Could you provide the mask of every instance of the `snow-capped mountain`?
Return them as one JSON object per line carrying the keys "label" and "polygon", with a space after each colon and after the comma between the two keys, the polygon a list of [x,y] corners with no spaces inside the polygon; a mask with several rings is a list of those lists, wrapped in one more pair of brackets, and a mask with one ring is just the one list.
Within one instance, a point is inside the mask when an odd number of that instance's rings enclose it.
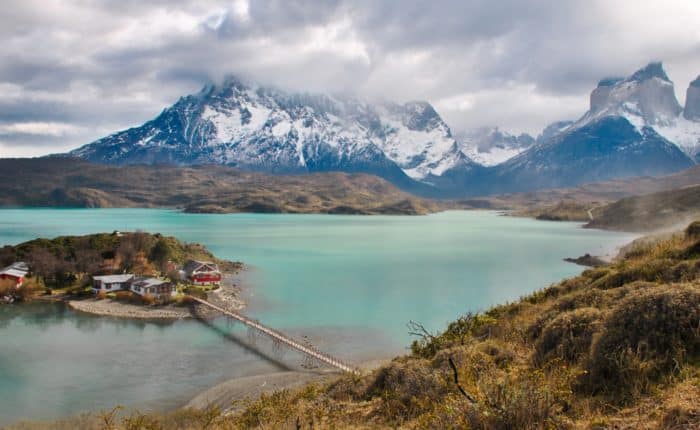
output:
{"label": "snow-capped mountain", "polygon": [[353,97],[287,93],[278,89],[246,84],[236,78],[229,78],[221,85],[209,85],[198,94],[185,97],[142,126],[118,132],[75,150],[70,154],[93,161],[113,164],[156,163],[191,164],[223,164],[276,173],[328,171],[364,172],[380,175],[402,186],[439,175],[449,169],[468,167],[474,163],[461,152],[449,128],[428,102],[412,102],[401,105],[392,103],[371,104]]}
{"label": "snow-capped mountain", "polygon": [[591,94],[589,111],[574,123],[564,122],[556,123],[546,128],[530,149],[495,167],[488,177],[485,187],[491,192],[522,191],[543,188],[574,186],[582,183],[636,176],[668,174],[694,165],[693,158],[698,149],[697,139],[698,123],[681,115],[683,110],[675,98],[673,83],[669,80],[660,63],[652,63],[627,78],[603,79]]}
{"label": "snow-capped mountain", "polygon": [[459,147],[463,153],[476,162],[484,166],[494,166],[500,164],[530,148],[536,142],[533,137],[524,133],[516,136],[507,132],[502,131],[497,127],[490,128],[482,128],[470,131],[459,137]]}
{"label": "snow-capped mountain", "polygon": [[535,139],[526,134],[512,135],[495,128],[478,130],[456,140],[447,125],[428,102],[370,103],[354,97],[286,92],[278,89],[248,84],[231,77],[220,85],[209,85],[197,94],[184,97],[141,126],[118,132],[75,150],[70,155],[109,164],[161,163],[178,164],[222,164],[273,173],[292,173],[334,171],[361,172],[378,175],[405,189],[423,194],[448,197],[531,190],[540,188],[570,186],[588,182],[634,176],[667,174],[689,167],[700,160],[700,78],[690,83],[685,109],[676,100],[672,84],[660,63],[652,63],[626,78],[603,79],[591,93],[589,110],[577,121],[561,121],[550,125]]}
{"label": "snow-capped mountain", "polygon": [[685,110],[677,101],[674,90],[674,85],[668,77],[661,63],[655,62],[648,65],[626,78],[610,78],[601,80],[590,96],[590,109],[580,120],[568,127],[566,131],[572,131],[608,117],[622,117],[641,132],[645,127],[651,128],[656,133],[670,142],[675,144],[691,158],[697,161],[700,150],[700,78],[692,82],[687,91]]}

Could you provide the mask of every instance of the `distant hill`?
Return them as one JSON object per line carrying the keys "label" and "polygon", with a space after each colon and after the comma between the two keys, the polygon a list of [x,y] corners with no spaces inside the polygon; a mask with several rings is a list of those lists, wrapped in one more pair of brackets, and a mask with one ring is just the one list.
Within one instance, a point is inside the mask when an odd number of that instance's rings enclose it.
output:
{"label": "distant hill", "polygon": [[[493,196],[457,200],[455,204],[459,207],[526,210],[529,215],[535,216],[544,209],[551,208],[558,206],[562,203],[568,204],[575,203],[587,209],[608,204],[626,197],[637,196],[695,185],[700,185],[700,166],[695,166],[688,169],[670,175],[654,177],[647,176],[596,182],[568,188],[557,188],[528,192],[504,194]],[[586,214],[581,220],[589,220]]]}
{"label": "distant hill", "polygon": [[329,173],[305,175],[272,175],[243,171],[229,167],[208,165],[184,167],[149,165],[114,166],[91,163],[77,159],[57,157],[33,159],[0,159],[0,206],[111,207],[166,207],[181,208],[189,212],[248,212],[295,213],[399,214],[423,214],[439,210],[440,206],[435,202],[414,197],[402,191],[383,179],[365,174]]}
{"label": "distant hill", "polygon": [[651,231],[661,229],[673,229],[678,226],[700,218],[700,185],[695,185],[673,190],[666,191],[640,196],[628,197],[595,210],[593,220],[588,223],[586,227],[633,231]]}

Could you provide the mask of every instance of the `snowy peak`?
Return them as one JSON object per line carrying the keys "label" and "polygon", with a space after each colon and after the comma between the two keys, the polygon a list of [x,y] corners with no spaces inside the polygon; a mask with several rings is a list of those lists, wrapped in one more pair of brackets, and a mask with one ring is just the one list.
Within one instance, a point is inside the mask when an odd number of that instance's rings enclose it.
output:
{"label": "snowy peak", "polygon": [[671,82],[665,71],[661,62],[652,62],[647,65],[641,69],[640,69],[628,78],[625,80],[630,82],[632,81],[641,82],[656,78],[671,83]]}
{"label": "snowy peak", "polygon": [[427,131],[440,127],[447,127],[438,114],[429,103],[422,101],[414,101],[405,104],[402,108],[403,112],[403,123],[408,129],[416,131],[424,130]]}
{"label": "snowy peak", "polygon": [[70,154],[94,161],[116,164],[151,163],[193,164],[223,164],[271,172],[300,172],[336,170],[377,174],[395,182],[421,180],[429,176],[439,176],[446,170],[472,163],[459,150],[449,128],[430,104],[421,100],[400,105],[392,103],[371,104],[356,97],[287,92],[280,89],[250,84],[232,76],[219,85],[207,85],[197,94],[183,97],[153,120],[139,127],[119,132],[75,150]]}
{"label": "snowy peak", "polygon": [[467,133],[460,138],[460,148],[463,153],[478,163],[484,166],[494,166],[502,163],[512,158],[528,149],[535,143],[535,139],[530,135],[523,133],[517,136],[500,130],[498,127],[489,128],[487,127],[473,130]]}
{"label": "snowy peak", "polygon": [[683,114],[684,118],[691,121],[700,121],[700,75],[695,80],[691,82],[687,90],[686,95],[686,103]]}
{"label": "snowy peak", "polygon": [[542,143],[547,141],[551,139],[561,133],[565,131],[575,123],[569,120],[565,120],[563,121],[558,121],[546,126],[536,139],[537,143]]}
{"label": "snowy peak", "polygon": [[682,110],[675,96],[673,84],[669,79],[661,63],[651,63],[627,78],[610,78],[600,81],[596,89],[590,95],[590,110],[578,125],[584,125],[594,120],[607,116],[632,116],[639,120],[634,125],[661,126],[671,125]]}

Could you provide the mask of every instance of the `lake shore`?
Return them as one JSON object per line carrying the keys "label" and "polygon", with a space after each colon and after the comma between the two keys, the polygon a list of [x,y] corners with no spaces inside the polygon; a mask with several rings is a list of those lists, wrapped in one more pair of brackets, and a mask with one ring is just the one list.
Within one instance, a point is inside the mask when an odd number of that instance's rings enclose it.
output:
{"label": "lake shore", "polygon": [[[296,371],[296,370],[271,373],[231,379],[216,385],[198,394],[184,405],[183,409],[197,409],[201,410],[211,407],[217,407],[225,414],[230,414],[244,409],[247,402],[256,400],[263,394],[269,394],[277,391],[297,389],[313,383],[323,383],[344,375],[340,371],[329,369],[314,371]],[[359,368],[364,372],[369,372],[391,361],[390,359],[377,359],[360,363]]]}
{"label": "lake shore", "polygon": [[[126,303],[111,299],[104,299],[91,298],[79,300],[64,300],[67,306],[74,310],[100,316],[123,318],[169,320],[176,320],[197,317],[216,317],[209,309],[198,306],[194,314],[189,306],[177,306],[173,305],[159,306],[146,306]],[[236,311],[244,309],[246,304],[240,297],[239,279],[237,274],[225,274],[221,287],[208,293],[208,300],[217,305]]]}

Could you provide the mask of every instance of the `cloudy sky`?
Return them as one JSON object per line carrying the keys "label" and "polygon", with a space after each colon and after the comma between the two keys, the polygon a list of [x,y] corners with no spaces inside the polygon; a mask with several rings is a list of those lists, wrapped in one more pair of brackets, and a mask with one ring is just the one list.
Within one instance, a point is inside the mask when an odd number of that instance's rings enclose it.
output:
{"label": "cloudy sky", "polygon": [[700,1],[690,0],[557,0],[447,0],[443,1],[327,0],[155,0],[4,0],[0,26],[0,157],[39,155],[71,149],[122,128],[142,124],[183,95],[198,91],[203,84],[232,73],[258,82],[301,91],[353,92],[365,97],[404,101],[422,98],[431,102],[456,132],[480,126],[499,126],[507,131],[536,133],[553,120],[576,118],[587,109],[588,94],[602,76],[627,75],[651,60],[663,60],[682,104],[688,83],[700,73]]}

